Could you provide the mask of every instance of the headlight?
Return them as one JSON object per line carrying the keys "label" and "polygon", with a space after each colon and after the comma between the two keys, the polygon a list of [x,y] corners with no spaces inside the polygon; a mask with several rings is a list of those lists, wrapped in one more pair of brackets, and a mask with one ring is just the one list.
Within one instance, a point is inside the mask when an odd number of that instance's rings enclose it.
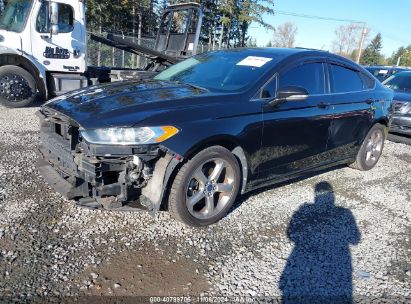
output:
{"label": "headlight", "polygon": [[164,141],[177,134],[179,131],[176,127],[170,126],[162,126],[160,127],[151,127],[129,128],[111,128],[97,129],[81,130],[81,135],[87,142],[97,144],[131,145],[150,144],[159,143]]}

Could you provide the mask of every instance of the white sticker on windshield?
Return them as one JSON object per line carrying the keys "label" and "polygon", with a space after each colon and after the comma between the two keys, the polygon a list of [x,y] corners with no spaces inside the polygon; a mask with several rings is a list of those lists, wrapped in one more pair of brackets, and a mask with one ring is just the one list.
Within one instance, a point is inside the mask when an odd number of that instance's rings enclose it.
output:
{"label": "white sticker on windshield", "polygon": [[258,67],[262,67],[264,65],[268,62],[272,60],[272,58],[261,57],[253,56],[249,56],[237,63],[237,65],[244,66]]}

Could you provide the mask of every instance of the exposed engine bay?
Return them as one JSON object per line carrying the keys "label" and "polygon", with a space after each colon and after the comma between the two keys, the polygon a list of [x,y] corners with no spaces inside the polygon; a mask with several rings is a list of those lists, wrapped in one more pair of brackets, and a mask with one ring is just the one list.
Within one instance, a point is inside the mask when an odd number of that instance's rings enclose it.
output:
{"label": "exposed engine bay", "polygon": [[143,209],[155,213],[160,207],[165,191],[165,186],[175,167],[181,162],[182,158],[159,144],[134,146],[109,146],[89,144],[82,138],[79,125],[62,114],[42,108],[38,115],[41,121],[40,142],[39,148],[41,156],[38,162],[38,167],[41,174],[52,187],[68,199],[75,200],[78,205],[95,209],[101,208],[126,210]]}

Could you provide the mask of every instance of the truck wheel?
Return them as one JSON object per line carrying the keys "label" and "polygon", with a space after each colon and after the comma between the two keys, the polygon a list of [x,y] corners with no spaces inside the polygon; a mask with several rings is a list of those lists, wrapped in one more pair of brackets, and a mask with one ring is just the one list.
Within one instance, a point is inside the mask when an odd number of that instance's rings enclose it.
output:
{"label": "truck wheel", "polygon": [[37,95],[37,88],[35,80],[31,74],[22,68],[17,66],[6,65],[0,67],[0,104],[1,104],[7,107],[11,107],[15,108],[27,106],[34,101]]}
{"label": "truck wheel", "polygon": [[238,162],[234,155],[226,149],[220,146],[213,146],[202,151],[196,155],[181,167],[174,180],[171,189],[169,197],[169,211],[174,218],[182,222],[191,226],[205,226],[216,222],[225,216],[234,202],[238,194],[240,186],[240,170]]}
{"label": "truck wheel", "polygon": [[350,167],[358,170],[365,171],[372,169],[377,163],[382,153],[384,145],[385,137],[385,126],[377,123],[370,130],[364,140],[357,155],[356,160]]}

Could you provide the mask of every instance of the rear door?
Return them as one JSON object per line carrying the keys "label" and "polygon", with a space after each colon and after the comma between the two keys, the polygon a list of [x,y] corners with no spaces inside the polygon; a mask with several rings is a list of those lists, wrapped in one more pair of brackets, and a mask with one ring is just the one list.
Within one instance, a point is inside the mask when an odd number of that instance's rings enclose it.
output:
{"label": "rear door", "polygon": [[342,63],[332,61],[328,65],[328,69],[330,74],[331,102],[331,106],[334,112],[330,130],[330,136],[327,147],[330,159],[336,160],[336,161],[350,158],[356,155],[358,148],[371,126],[374,114],[374,109],[375,95],[373,89],[375,86],[375,80],[359,70]]}
{"label": "rear door", "polygon": [[327,140],[331,121],[330,110],[327,106],[329,95],[326,94],[328,89],[325,70],[326,66],[324,58],[305,60],[294,64],[279,72],[274,78],[276,89],[288,86],[299,86],[305,88],[309,93],[309,97],[303,101],[287,101],[274,106],[269,105],[268,100],[263,106],[263,114],[264,126],[260,161],[259,180],[262,181],[280,178],[282,176],[309,169],[317,166],[325,161],[322,156],[326,149]]}

